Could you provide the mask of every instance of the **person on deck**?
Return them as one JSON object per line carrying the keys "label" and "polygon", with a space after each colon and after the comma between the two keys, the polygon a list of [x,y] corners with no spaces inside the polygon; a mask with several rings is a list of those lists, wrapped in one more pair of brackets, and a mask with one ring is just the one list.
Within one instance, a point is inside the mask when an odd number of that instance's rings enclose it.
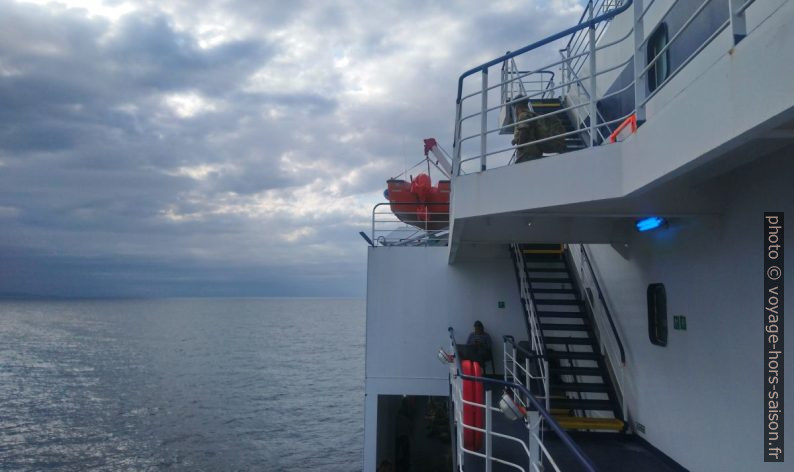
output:
{"label": "person on deck", "polygon": [[[514,136],[511,144],[518,146],[534,141],[541,138],[538,134],[537,129],[539,124],[539,120],[528,122],[521,122],[538,116],[530,108],[528,99],[520,95],[514,98],[519,100],[513,103],[515,115]],[[515,162],[519,163],[539,158],[544,155],[537,144],[529,144],[521,147],[517,147],[515,152],[516,157]]]}
{"label": "person on deck", "polygon": [[[565,151],[566,147],[564,135],[565,131],[559,116],[553,114],[531,121],[527,121],[540,115],[532,110],[528,98],[520,94],[513,98],[513,105],[515,114],[514,137],[511,144],[518,146],[515,151],[515,162],[519,163],[543,157],[544,153],[561,153]],[[535,143],[539,140],[545,140],[539,143]]]}
{"label": "person on deck", "polygon": [[471,359],[482,363],[486,361],[492,361],[492,347],[491,338],[489,334],[485,332],[484,327],[481,321],[477,320],[474,324],[474,330],[469,336],[466,343],[469,348],[469,355]]}

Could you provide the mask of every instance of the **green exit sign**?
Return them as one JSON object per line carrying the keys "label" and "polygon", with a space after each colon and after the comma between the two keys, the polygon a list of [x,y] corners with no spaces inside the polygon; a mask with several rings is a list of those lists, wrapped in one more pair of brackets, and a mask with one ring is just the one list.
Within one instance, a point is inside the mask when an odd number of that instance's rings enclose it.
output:
{"label": "green exit sign", "polygon": [[684,316],[675,316],[673,317],[674,325],[674,329],[679,330],[686,330],[687,328],[686,317]]}

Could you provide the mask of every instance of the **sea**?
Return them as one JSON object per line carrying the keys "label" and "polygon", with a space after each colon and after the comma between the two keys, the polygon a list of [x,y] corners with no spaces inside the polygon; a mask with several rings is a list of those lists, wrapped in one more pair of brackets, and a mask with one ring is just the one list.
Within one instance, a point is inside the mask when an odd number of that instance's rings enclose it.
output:
{"label": "sea", "polygon": [[188,299],[130,300],[0,301],[0,471],[74,470],[305,471],[357,471],[362,469],[363,442],[364,300],[353,299]]}

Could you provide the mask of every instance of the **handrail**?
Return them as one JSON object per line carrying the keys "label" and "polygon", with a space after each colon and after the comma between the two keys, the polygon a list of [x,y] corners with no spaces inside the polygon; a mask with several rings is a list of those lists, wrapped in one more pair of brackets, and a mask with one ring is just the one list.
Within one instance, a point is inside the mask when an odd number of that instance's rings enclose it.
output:
{"label": "handrail", "polygon": [[[600,5],[596,5],[592,0],[585,5],[581,16],[579,22],[583,21],[589,12],[595,13],[596,12],[606,12],[611,7],[617,7],[623,4],[618,0],[610,1],[606,0],[602,0]],[[563,51],[567,51],[576,53],[587,44],[586,35],[583,29],[572,35]],[[599,25],[599,29],[596,33],[596,42],[598,42],[606,29],[606,24]],[[575,67],[577,71],[581,70],[585,62],[585,60],[576,60],[572,62],[577,63]]]}
{"label": "handrail", "polygon": [[[630,64],[624,71],[633,72],[632,77],[620,92],[634,90],[633,110],[619,120],[618,124],[634,112],[638,127],[647,121],[646,106],[686,65],[728,27],[733,28],[734,45],[748,34],[743,16],[754,0],[731,0],[728,17],[721,25],[709,25],[710,36],[699,44],[685,45],[680,48],[687,51],[697,46],[683,61],[675,65],[668,63],[668,69],[652,90],[646,84],[656,67],[681,40],[703,14],[718,2],[711,0],[696,0],[697,7],[654,53],[654,57],[645,58],[643,52],[649,40],[644,31],[647,15],[651,7],[663,18],[684,1],[672,0],[659,8],[654,0],[587,0],[577,25],[516,50],[508,52],[462,73],[459,77],[457,87],[452,181],[459,175],[485,171],[492,167],[530,160],[609,143],[613,128],[602,123],[604,116],[616,113],[615,109],[602,113],[598,106],[609,96],[616,96],[600,81],[617,80],[610,76],[599,79],[599,76]],[[513,83],[535,73],[537,77],[545,77],[544,72],[556,66],[561,73],[560,85],[549,82],[548,90],[533,90],[524,95],[559,98],[560,104],[553,111],[566,114],[571,121],[563,123],[565,129],[573,129],[576,139],[560,131],[560,127],[553,119],[548,130],[542,133],[548,140],[527,142],[527,136],[515,137],[508,148],[504,140],[493,136],[515,133],[515,110],[509,106],[516,100]],[[562,60],[540,67],[530,63],[523,66],[528,72],[524,74],[514,64],[511,71],[517,73],[505,75],[509,65],[516,63],[516,58],[556,42],[568,45],[559,51]],[[633,20],[627,32],[614,35],[623,37],[617,40],[610,35],[602,36],[610,39],[601,43],[602,35],[608,30],[612,19],[623,15],[633,11]],[[622,48],[620,54],[597,54],[603,49],[632,37],[635,41],[630,55],[624,63],[617,60],[630,50]],[[489,71],[502,63],[502,80],[497,84],[489,83]],[[499,105],[494,105],[490,90],[502,86],[502,95]],[[481,75],[481,87],[472,87],[471,75]],[[492,111],[500,108],[498,126],[494,128]],[[628,96],[618,99],[623,109],[627,105]],[[543,87],[532,82],[532,89]],[[479,167],[472,163],[479,158]],[[627,124],[634,126],[634,118]]]}
{"label": "handrail", "polygon": [[546,359],[547,356],[544,354],[539,354],[533,353],[529,351],[515,343],[514,337],[510,335],[503,335],[503,341],[508,343],[512,345],[516,350],[521,352],[529,359]]}
{"label": "handrail", "polygon": [[459,76],[456,103],[459,104],[461,99],[463,83],[465,78],[478,72],[486,70],[491,67],[505,61],[555,41],[583,29],[592,27],[603,21],[611,19],[628,9],[633,4],[633,0],[627,0],[622,6],[582,23],[547,37],[543,39],[480,65],[465,72]]}
{"label": "handrail", "polygon": [[[448,223],[444,226],[443,221],[448,221],[449,215],[449,202],[402,203],[386,202],[381,202],[373,205],[369,239],[374,247],[390,245],[419,245],[431,243],[441,243],[448,240]],[[392,206],[402,206],[409,206],[413,205],[417,206],[426,205],[431,207],[436,206],[448,209],[445,211],[426,211],[427,220],[418,219],[401,219],[391,210]],[[389,210],[378,210],[384,206]],[[390,239],[388,235],[395,237]]]}
{"label": "handrail", "polygon": [[[579,20],[576,24],[580,24],[584,19],[587,14],[588,10],[592,7],[593,0],[589,0],[587,4],[585,6],[583,10]],[[570,48],[571,45],[574,39],[574,35],[571,35],[571,37],[568,42],[566,46],[566,48]]]}
{"label": "handrail", "polygon": [[581,245],[581,252],[583,260],[585,261],[587,265],[598,294],[599,299],[604,309],[612,331],[618,345],[620,351],[621,363],[624,364],[626,360],[625,355],[625,351],[611,314],[611,313],[606,303],[603,293],[599,284],[590,260],[584,245]]}
{"label": "handrail", "polygon": [[481,377],[466,375],[461,372],[460,360],[457,354],[457,345],[452,327],[448,327],[450,339],[455,353],[456,375],[463,379],[507,387],[518,390],[528,399],[530,403],[540,415],[547,423],[548,427],[555,433],[584,469],[590,472],[596,472],[598,470],[591,460],[557,422],[534,395],[523,385],[485,377]]}
{"label": "handrail", "polygon": [[528,285],[521,282],[527,280],[527,275],[525,262],[522,254],[517,244],[513,244],[510,247],[512,257],[515,267],[520,294],[526,313],[528,331],[533,348],[537,345],[541,354],[546,355],[546,348],[541,338],[539,329],[540,321],[536,313],[534,297]]}

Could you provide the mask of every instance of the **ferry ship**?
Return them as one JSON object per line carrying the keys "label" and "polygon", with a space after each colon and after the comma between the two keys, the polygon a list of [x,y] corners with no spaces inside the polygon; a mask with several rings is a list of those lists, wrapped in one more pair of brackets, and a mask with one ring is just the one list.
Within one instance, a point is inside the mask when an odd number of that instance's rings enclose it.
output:
{"label": "ferry ship", "polygon": [[[784,441],[783,389],[792,390],[792,376],[779,378],[779,404],[771,405],[766,395],[764,225],[766,212],[794,212],[794,0],[590,0],[575,26],[464,71],[457,82],[453,143],[445,151],[431,141],[426,175],[390,182],[386,200],[373,208],[371,229],[361,234],[368,243],[366,339],[364,471],[461,471],[787,471],[781,450],[792,449],[791,435]],[[492,342],[473,346],[468,337],[479,320]],[[792,349],[791,336],[785,340],[780,312],[779,347]],[[791,283],[780,277],[780,289],[792,293]]]}

